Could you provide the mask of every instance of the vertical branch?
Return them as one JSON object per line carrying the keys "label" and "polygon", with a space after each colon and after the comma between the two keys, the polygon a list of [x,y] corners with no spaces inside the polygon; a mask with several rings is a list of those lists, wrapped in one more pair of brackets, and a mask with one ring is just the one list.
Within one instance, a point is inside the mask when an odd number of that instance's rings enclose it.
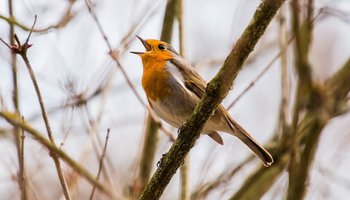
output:
{"label": "vertical branch", "polygon": [[[184,164],[180,167],[180,200],[189,200],[190,198],[190,192],[189,177],[190,157],[189,159],[190,155],[189,153],[184,160]],[[179,37],[179,46],[180,54],[182,57],[186,57],[185,50],[185,41],[184,37],[185,33],[184,28],[183,12],[184,4],[183,0],[176,0],[176,16],[178,21]]]}
{"label": "vertical branch", "polygon": [[[15,34],[14,37],[15,41],[16,39],[17,45],[13,47],[12,45],[11,50],[21,56],[26,66],[33,84],[37,96],[44,121],[48,136],[52,144],[56,146],[53,138],[51,128],[49,123],[47,114],[46,109],[44,105],[42,96],[34,72],[27,56],[27,51],[31,46],[32,45],[28,44],[32,31],[31,30],[24,44],[22,46],[17,36]],[[57,173],[66,199],[68,200],[71,199],[63,173],[57,154],[51,152],[51,155],[54,161],[56,168]],[[37,18],[35,15],[35,19],[33,24],[31,28],[32,29],[34,28]]]}
{"label": "vertical branch", "polygon": [[[15,52],[11,52],[11,61],[12,69],[13,87],[13,101],[15,110],[19,115],[19,109],[18,94],[18,90],[17,63],[17,59],[16,61],[17,56]],[[9,40],[11,46],[16,44],[15,43],[14,36],[15,32],[14,31],[14,27],[13,23],[9,22],[10,29]],[[12,0],[8,0],[8,6],[10,18],[12,19],[14,18],[13,11],[13,4]],[[18,135],[20,134],[15,134]]]}
{"label": "vertical branch", "polygon": [[19,170],[20,168],[19,178],[21,193],[21,198],[22,200],[26,200],[27,198],[26,182],[26,178],[24,162],[24,142],[25,138],[24,131],[25,130],[21,129],[21,136],[19,149],[22,151],[20,151],[20,155]]}
{"label": "vertical branch", "polygon": [[175,18],[176,0],[167,0],[167,4],[164,16],[163,22],[163,26],[161,34],[161,40],[166,42],[170,44],[171,42],[173,26],[174,20]]}
{"label": "vertical branch", "polygon": [[[27,53],[21,54],[21,55],[26,65],[36,92],[41,110],[48,136],[52,144],[56,146],[52,135],[52,131],[48,120],[48,116],[44,105],[41,93],[39,87],[38,83],[37,83],[35,75],[28,58],[26,54]],[[68,189],[66,181],[64,177],[60,162],[56,153],[51,152],[51,157],[53,158],[56,168],[57,173],[63,190],[64,195],[67,200],[71,199]]]}
{"label": "vertical branch", "polygon": [[313,11],[313,0],[308,1],[306,17],[300,20],[300,6],[298,0],[292,0],[293,28],[296,39],[295,54],[295,67],[298,75],[297,96],[294,114],[293,128],[298,126],[298,116],[305,110],[309,112],[310,117],[312,120],[312,131],[306,135],[306,144],[304,148],[294,136],[292,139],[295,145],[291,152],[291,159],[289,169],[289,183],[287,195],[287,200],[296,200],[303,199],[305,194],[311,165],[314,158],[321,131],[329,119],[329,118],[324,109],[326,109],[325,101],[326,97],[326,91],[312,82],[311,72],[311,68],[308,60],[308,56],[311,38]]}
{"label": "vertical branch", "polygon": [[[27,199],[27,190],[25,176],[25,170],[21,162],[24,160],[22,160],[23,154],[22,156],[23,149],[21,149],[23,141],[20,140],[22,139],[19,128],[15,127],[13,128],[14,132],[15,142],[17,150],[17,154],[19,166],[19,186],[21,193],[21,199],[23,200]],[[17,57],[16,53],[12,52],[11,53],[12,78],[13,89],[12,98],[15,111],[20,116],[18,87],[17,64]],[[16,44],[15,43],[14,36],[15,33],[14,28],[14,24],[11,22],[9,22],[10,29],[9,40],[11,46]],[[10,19],[14,19],[13,6],[13,2],[12,0],[8,0],[8,5],[9,15]]]}
{"label": "vertical branch", "polygon": [[280,109],[280,116],[279,129],[278,133],[281,138],[287,134],[287,129],[288,107],[288,95],[289,91],[288,88],[287,59],[287,55],[288,43],[287,38],[286,23],[285,10],[285,6],[282,6],[280,10],[279,16],[280,32],[279,44],[280,44],[281,76],[281,93],[282,93]]}
{"label": "vertical branch", "polygon": [[180,196],[180,200],[190,200],[190,184],[189,177],[190,161],[189,156],[191,155],[187,155],[185,159],[184,158],[184,163],[180,168],[180,190],[181,188]]}
{"label": "vertical branch", "polygon": [[182,57],[186,57],[185,48],[185,36],[184,23],[183,16],[184,18],[184,13],[183,8],[184,10],[184,4],[183,0],[177,0],[177,7],[176,5],[177,10],[176,14],[178,22],[179,36],[179,46],[180,54]]}

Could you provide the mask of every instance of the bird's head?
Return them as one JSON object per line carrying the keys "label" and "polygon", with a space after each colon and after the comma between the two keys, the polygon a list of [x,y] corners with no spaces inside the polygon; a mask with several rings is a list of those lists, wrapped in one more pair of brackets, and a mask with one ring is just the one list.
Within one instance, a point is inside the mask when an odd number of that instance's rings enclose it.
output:
{"label": "bird's head", "polygon": [[178,54],[171,46],[171,45],[165,42],[158,40],[153,39],[149,39],[145,40],[138,36],[137,37],[141,42],[145,48],[147,50],[144,52],[129,52],[138,55],[143,59],[152,58],[154,58],[164,60],[168,60],[174,58],[174,54],[178,55]]}

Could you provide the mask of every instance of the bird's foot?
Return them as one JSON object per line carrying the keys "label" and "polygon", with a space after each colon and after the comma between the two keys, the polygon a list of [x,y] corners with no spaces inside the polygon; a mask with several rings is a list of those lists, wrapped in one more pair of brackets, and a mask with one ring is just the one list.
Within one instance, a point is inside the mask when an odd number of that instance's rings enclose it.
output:
{"label": "bird's foot", "polygon": [[164,158],[167,154],[166,152],[164,155],[163,153],[161,159],[157,162],[156,166],[159,168],[163,165],[164,159]]}

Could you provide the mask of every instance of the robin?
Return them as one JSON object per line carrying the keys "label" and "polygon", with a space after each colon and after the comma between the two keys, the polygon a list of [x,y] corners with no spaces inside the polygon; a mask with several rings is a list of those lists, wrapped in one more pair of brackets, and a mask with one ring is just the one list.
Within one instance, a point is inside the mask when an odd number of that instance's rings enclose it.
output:
{"label": "robin", "polygon": [[[143,67],[142,86],[146,94],[149,104],[158,116],[168,123],[177,128],[181,127],[183,123],[187,120],[204,94],[206,89],[206,82],[187,61],[180,56],[168,43],[162,41],[151,39],[145,40],[137,36],[145,48],[147,52],[130,52],[141,56]],[[218,131],[228,133],[239,138],[243,143],[247,145],[250,149],[261,161],[267,167],[273,163],[273,159],[269,152],[256,142],[250,134],[245,130],[233,119],[225,108],[220,104],[214,114],[205,125],[203,131],[216,142],[223,145],[223,140]]]}

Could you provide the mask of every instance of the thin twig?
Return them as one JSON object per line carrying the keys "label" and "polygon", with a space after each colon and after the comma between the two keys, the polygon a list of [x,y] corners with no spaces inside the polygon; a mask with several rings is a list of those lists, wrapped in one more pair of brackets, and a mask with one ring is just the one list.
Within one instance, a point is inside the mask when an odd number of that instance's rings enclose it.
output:
{"label": "thin twig", "polygon": [[26,122],[21,119],[16,113],[2,112],[0,112],[0,116],[1,116],[12,125],[20,128],[32,135],[34,138],[36,140],[47,148],[49,151],[54,153],[62,159],[67,164],[73,169],[80,175],[84,177],[91,185],[96,185],[96,187],[110,197],[114,197],[112,191],[101,183],[97,181],[93,175],[91,174],[77,162],[75,161],[67,154],[62,150],[55,145],[53,145],[51,141],[45,138],[42,133],[41,133],[35,129]]}
{"label": "thin twig", "polygon": [[[315,106],[310,106],[311,104],[315,105],[314,96],[320,92],[316,89],[315,84],[312,79],[312,70],[308,58],[310,45],[311,41],[312,21],[307,12],[305,19],[302,11],[300,13],[300,4],[299,0],[291,0],[292,26],[295,37],[295,46],[294,50],[295,56],[295,60],[294,65],[296,73],[298,77],[297,82],[296,96],[293,112],[293,117],[291,129],[292,129],[292,133],[296,132],[300,119],[304,114],[305,111],[309,111],[309,115],[314,115],[322,109],[322,105],[318,105],[316,110],[312,108]],[[315,146],[317,146],[320,133],[324,125],[320,118],[321,116],[312,117],[314,130],[310,133],[306,139],[308,146],[304,148],[298,145],[297,135],[293,134],[290,139],[292,142],[292,147],[290,153],[290,163],[288,169],[288,174],[289,174],[287,195],[286,199],[291,200],[298,199],[302,199],[305,194],[305,185],[308,178],[308,174],[309,164],[313,162],[311,158],[315,150]],[[310,141],[311,137],[314,141]],[[309,11],[310,7],[306,10]]]}
{"label": "thin twig", "polygon": [[[107,148],[108,142],[110,131],[110,129],[107,130],[107,134],[106,136],[104,148],[102,154],[100,158],[98,173],[96,179],[98,182],[99,180],[103,164],[103,160],[106,154],[106,150]],[[92,200],[95,192],[96,186],[94,185],[89,199]]]}
{"label": "thin twig", "polygon": [[48,26],[49,27],[37,29],[38,28],[32,28],[27,26],[15,19],[15,17],[10,14],[9,18],[5,16],[0,14],[0,19],[2,19],[6,21],[13,26],[16,26],[20,28],[25,31],[32,32],[41,33],[45,33],[53,29],[59,29],[64,27],[75,17],[78,12],[74,13],[72,12],[73,4],[77,1],[75,0],[70,0],[68,5],[62,16],[56,24]]}
{"label": "thin twig", "polygon": [[114,51],[110,42],[100,23],[96,14],[91,4],[91,0],[85,0],[87,6],[90,13],[95,21],[102,36],[109,50],[109,54],[116,64],[116,65],[121,71],[127,83],[141,104],[145,107],[146,107],[149,112],[156,121],[159,126],[168,137],[173,141],[175,140],[175,137],[168,131],[161,126],[161,123],[159,118],[149,106],[145,103],[141,97],[141,96],[137,91],[136,86],[134,85],[124,69],[119,59],[120,57],[119,51]]}
{"label": "thin twig", "polygon": [[[96,154],[96,158],[99,159],[100,159],[100,155],[98,155],[100,150],[98,150],[103,148],[103,144],[99,137],[97,137],[97,132],[98,128],[97,126],[99,123],[102,117],[97,117],[97,120],[94,120],[87,106],[85,105],[83,110],[85,111],[85,115],[87,116],[89,125],[90,125],[89,130],[89,137],[93,146],[94,150]],[[111,180],[111,176],[108,175],[106,167],[107,167],[106,163],[112,169],[113,169],[113,165],[111,160],[110,159],[106,153],[104,156],[104,160],[105,160],[104,164],[102,167],[101,171],[103,174],[106,180],[112,185],[113,181]],[[101,109],[101,111],[100,116],[102,116],[102,110],[104,109]],[[96,140],[93,140],[93,138],[95,135]],[[116,174],[114,170],[113,172],[115,174]]]}
{"label": "thin twig", "polygon": [[[245,88],[227,108],[228,110],[230,109],[244,96],[264,75],[273,65],[278,59],[281,55],[282,51],[282,49],[281,49],[264,68],[256,77],[257,78],[253,79],[251,83]],[[313,23],[320,17],[323,12],[322,8],[314,17],[311,22]],[[286,47],[295,39],[295,35],[292,35],[289,39]]]}
{"label": "thin twig", "polygon": [[[27,198],[27,192],[26,181],[24,178],[26,175],[24,166],[23,161],[24,153],[22,148],[23,148],[24,141],[21,140],[25,137],[21,137],[21,131],[16,127],[15,126],[13,130],[14,134],[16,147],[19,166],[19,185],[21,193],[21,200],[26,200]],[[11,51],[12,80],[13,88],[12,98],[15,111],[20,116],[19,101],[18,81],[17,60],[17,54]],[[10,47],[15,45],[14,36],[15,32],[14,25],[15,24],[9,23],[10,29],[9,39],[9,43]],[[10,18],[14,18],[13,4],[13,0],[8,0],[8,6],[9,14]]]}
{"label": "thin twig", "polygon": [[192,199],[206,199],[209,193],[215,190],[221,186],[222,185],[226,184],[245,166],[254,159],[254,156],[251,156],[238,165],[229,170],[225,170],[222,174],[217,177],[212,181],[205,184],[203,184],[200,186],[192,193],[191,198]]}
{"label": "thin twig", "polygon": [[[190,159],[190,154],[188,154],[184,160],[184,164],[180,167],[180,200],[190,200],[190,188],[189,179]],[[176,0],[176,15],[178,23],[179,35],[179,44],[180,54],[182,57],[186,57],[185,50],[185,41],[184,37],[185,37],[183,14],[183,9],[184,3],[183,5],[183,0]]]}
{"label": "thin twig", "polygon": [[287,41],[286,21],[285,12],[286,6],[283,5],[280,10],[279,17],[280,32],[279,33],[280,39],[279,37],[281,64],[281,93],[282,93],[280,109],[280,118],[278,135],[281,139],[283,135],[287,135],[288,112],[289,98],[289,87],[288,83],[289,83],[288,78],[287,53],[289,41]]}
{"label": "thin twig", "polygon": [[12,49],[12,46],[7,43],[0,37],[0,41],[4,43],[9,49]]}
{"label": "thin twig", "polygon": [[20,181],[21,197],[22,200],[26,200],[27,198],[26,182],[26,178],[24,162],[24,142],[25,138],[24,131],[25,130],[21,129],[21,133],[20,146],[20,161],[19,165],[20,170],[19,177]]}
{"label": "thin twig", "polygon": [[[49,122],[48,117],[45,106],[44,105],[43,100],[39,86],[36,79],[35,74],[33,70],[30,62],[27,56],[27,50],[32,46],[29,44],[29,40],[32,33],[32,31],[30,31],[27,38],[26,39],[25,43],[22,45],[19,39],[15,33],[14,37],[17,43],[17,45],[10,48],[13,52],[19,54],[22,58],[27,68],[34,87],[37,96],[44,121],[48,136],[52,144],[56,146],[53,138],[51,128]],[[53,158],[56,168],[57,173],[61,184],[62,189],[66,199],[69,200],[71,199],[65,178],[64,179],[63,171],[61,167],[60,162],[56,154],[52,152],[51,157]],[[37,16],[35,14],[35,17],[31,30],[33,29],[35,25],[37,20]]]}

